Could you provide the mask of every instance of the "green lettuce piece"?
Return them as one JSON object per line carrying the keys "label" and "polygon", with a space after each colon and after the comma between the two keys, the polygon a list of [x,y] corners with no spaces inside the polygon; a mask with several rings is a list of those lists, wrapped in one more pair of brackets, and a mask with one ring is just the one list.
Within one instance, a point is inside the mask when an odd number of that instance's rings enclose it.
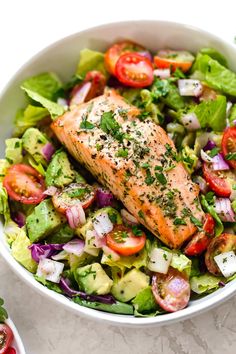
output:
{"label": "green lettuce piece", "polygon": [[214,276],[208,273],[206,273],[206,274],[198,276],[195,276],[190,279],[190,283],[191,289],[192,291],[198,294],[209,293],[219,288],[219,283],[223,278]]}
{"label": "green lettuce piece", "polygon": [[202,48],[200,51],[201,54],[206,55],[207,55],[218,62],[219,63],[225,67],[228,67],[227,61],[225,57],[219,52],[216,49],[212,48]]}
{"label": "green lettuce piece", "polygon": [[166,96],[161,98],[161,101],[165,103],[167,106],[176,111],[183,109],[185,106],[185,101],[183,97],[179,94],[179,90],[178,89],[173,83],[169,83],[168,90],[168,92]]}
{"label": "green lettuce piece", "polygon": [[197,72],[201,75],[201,79],[202,79],[211,87],[224,93],[229,95],[236,96],[236,74],[222,65],[216,60],[212,59],[209,55],[199,53],[193,66],[192,70]]}
{"label": "green lettuce piece", "polygon": [[2,181],[7,172],[7,170],[10,166],[9,162],[5,159],[0,159],[0,182]]}
{"label": "green lettuce piece", "polygon": [[156,302],[150,286],[148,286],[148,287],[140,291],[132,301],[132,303],[134,307],[134,315],[137,317],[151,317],[157,315],[157,314],[162,312]]}
{"label": "green lettuce piece", "polygon": [[197,164],[198,160],[198,158],[195,153],[193,149],[192,149],[188,146],[186,146],[182,149],[181,154],[181,160],[183,163],[187,171],[191,174],[193,173]]}
{"label": "green lettuce piece", "polygon": [[230,125],[234,125],[233,122],[235,119],[236,121],[236,104],[234,104],[231,108],[230,113],[228,119],[230,123]]}
{"label": "green lettuce piece", "polygon": [[46,98],[40,94],[34,91],[21,86],[21,87],[28,95],[31,99],[39,103],[45,108],[49,111],[50,114],[53,119],[61,115],[65,112],[65,110],[63,106],[52,101]]}
{"label": "green lettuce piece", "polygon": [[6,159],[9,163],[10,164],[16,164],[21,163],[23,159],[22,150],[22,140],[18,138],[11,138],[5,140],[6,148],[5,153]]}
{"label": "green lettuce piece", "polygon": [[191,271],[192,261],[187,257],[183,254],[181,253],[173,252],[172,258],[170,266],[176,269],[181,272],[185,272],[185,273],[189,278]]}
{"label": "green lettuce piece", "polygon": [[10,211],[8,201],[8,195],[6,190],[3,186],[1,181],[0,184],[0,215],[3,215],[6,223],[10,220]]}
{"label": "green lettuce piece", "polygon": [[37,268],[37,263],[33,260],[31,256],[31,252],[28,247],[32,244],[26,234],[25,230],[16,226],[15,232],[16,236],[15,240],[12,242],[11,247],[11,252],[13,257],[23,266],[32,273],[35,273]]}
{"label": "green lettuce piece", "polygon": [[236,214],[236,200],[234,200],[231,204],[234,211]]}
{"label": "green lettuce piece", "polygon": [[26,108],[25,110],[21,109],[17,112],[14,123],[15,124],[14,133],[13,131],[14,136],[21,136],[25,131],[27,129],[34,126],[40,121],[44,118],[49,115],[49,111],[45,108],[31,105],[29,104]]}
{"label": "green lettuce piece", "polygon": [[215,235],[218,236],[223,232],[224,228],[223,224],[215,210],[213,206],[209,204],[208,203],[205,197],[205,196],[202,195],[201,198],[201,203],[205,211],[210,213],[213,218],[214,218],[216,223],[215,230]]}
{"label": "green lettuce piece", "polygon": [[28,163],[43,176],[47,175],[46,174],[46,172],[42,164],[35,161],[33,157],[29,155],[27,158],[28,159]]}
{"label": "green lettuce piece", "polygon": [[56,74],[50,72],[46,72],[29,78],[24,81],[21,86],[21,88],[25,90],[27,93],[27,90],[34,92],[43,97],[51,101],[53,101],[57,98],[56,95],[59,90],[62,86],[62,84],[58,77],[57,78]]}
{"label": "green lettuce piece", "polygon": [[92,70],[96,70],[101,72],[106,76],[108,75],[107,71],[105,67],[104,59],[104,55],[103,53],[85,48],[86,49],[81,50],[80,53],[80,58],[79,63],[77,67],[76,74],[78,76],[85,77],[85,76],[87,72]]}
{"label": "green lettuce piece", "polygon": [[219,95],[218,95],[216,99],[217,100],[204,101],[199,104],[194,106],[190,111],[191,112],[195,113],[198,119],[201,126],[201,128],[205,128],[209,127],[213,129],[215,131],[221,131],[225,128],[226,124],[226,111],[227,101],[225,96]]}
{"label": "green lettuce piece", "polygon": [[64,293],[63,292],[59,285],[50,281],[46,280],[44,277],[40,277],[36,275],[34,275],[34,277],[37,281],[45,286],[49,289],[54,291],[60,294]]}

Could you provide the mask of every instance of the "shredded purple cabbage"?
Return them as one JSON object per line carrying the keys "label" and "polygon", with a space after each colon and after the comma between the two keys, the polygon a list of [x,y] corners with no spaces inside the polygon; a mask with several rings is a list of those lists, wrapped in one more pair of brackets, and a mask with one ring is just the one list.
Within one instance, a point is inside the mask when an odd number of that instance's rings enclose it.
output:
{"label": "shredded purple cabbage", "polygon": [[97,203],[98,207],[101,207],[112,206],[113,201],[114,203],[114,198],[113,194],[109,191],[102,188],[98,188],[96,194]]}
{"label": "shredded purple cabbage", "polygon": [[208,140],[208,141],[204,148],[202,149],[205,151],[211,150],[216,147],[216,145],[214,141],[210,140]]}
{"label": "shredded purple cabbage", "polygon": [[18,213],[13,213],[12,216],[13,221],[15,221],[20,228],[24,226],[25,225],[25,221],[26,219],[25,214],[24,214],[21,212],[16,212]]}
{"label": "shredded purple cabbage", "polygon": [[89,295],[83,292],[75,290],[71,288],[69,279],[68,279],[61,277],[61,279],[59,285],[65,294],[70,297],[78,296],[82,299],[87,301],[98,302],[106,304],[112,304],[116,302],[113,296],[108,294],[109,295]]}
{"label": "shredded purple cabbage", "polygon": [[35,244],[33,244],[28,247],[31,251],[31,255],[34,260],[38,263],[39,263],[40,259],[43,258],[49,258],[57,253],[59,252],[57,251],[62,251],[63,249],[64,244],[49,244],[43,245],[39,243]]}

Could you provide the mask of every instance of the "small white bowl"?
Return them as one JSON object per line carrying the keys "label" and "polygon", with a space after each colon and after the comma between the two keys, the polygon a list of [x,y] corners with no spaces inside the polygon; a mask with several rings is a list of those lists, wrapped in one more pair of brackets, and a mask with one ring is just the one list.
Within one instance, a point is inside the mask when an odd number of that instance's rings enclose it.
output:
{"label": "small white bowl", "polygon": [[14,338],[13,342],[11,346],[16,350],[16,354],[26,354],[24,346],[18,331],[12,320],[9,318],[5,321],[12,330],[14,337]]}
{"label": "small white bowl", "polygon": [[[236,49],[231,45],[211,34],[204,31],[187,25],[163,21],[129,21],[100,26],[72,35],[61,40],[48,47],[35,56],[29,61],[16,73],[7,86],[1,96],[0,101],[0,118],[1,122],[0,139],[0,150],[1,156],[4,156],[4,139],[10,136],[12,125],[16,110],[20,107],[24,107],[25,101],[24,95],[20,87],[21,82],[28,77],[46,71],[54,71],[59,74],[62,80],[68,80],[74,73],[79,57],[80,50],[86,47],[92,49],[103,51],[112,43],[123,38],[131,39],[145,46],[153,51],[162,48],[172,48],[189,50],[196,53],[201,47],[213,47],[223,53],[226,57],[231,68],[236,71]],[[0,252],[3,257],[16,273],[33,288],[48,298],[57,302],[77,314],[88,316],[94,319],[122,325],[139,327],[143,326],[160,325],[164,325],[192,317],[215,306],[224,301],[236,293],[236,280],[228,284],[223,288],[201,299],[197,300],[191,301],[188,307],[175,313],[171,313],[151,318],[137,318],[130,316],[111,314],[79,306],[65,297],[50,290],[37,282],[32,275],[13,259],[8,246],[2,236],[0,239]],[[0,225],[0,232],[2,232],[2,225]]]}

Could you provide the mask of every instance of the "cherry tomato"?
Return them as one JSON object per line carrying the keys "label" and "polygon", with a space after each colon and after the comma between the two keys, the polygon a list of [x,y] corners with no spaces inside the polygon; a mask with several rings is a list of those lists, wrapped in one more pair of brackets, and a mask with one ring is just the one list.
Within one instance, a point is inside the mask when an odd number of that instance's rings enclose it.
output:
{"label": "cherry tomato", "polygon": [[145,87],[151,85],[153,81],[153,69],[151,61],[145,57],[137,53],[128,53],[120,56],[116,64],[115,71],[115,75],[118,79],[121,82],[125,85],[138,88]]}
{"label": "cherry tomato", "polygon": [[89,185],[81,183],[72,183],[61,191],[62,192],[57,193],[52,197],[52,201],[55,208],[60,212],[64,214],[66,213],[66,210],[79,203],[80,203],[84,209],[88,208],[91,205],[95,198],[95,193],[92,187]]}
{"label": "cherry tomato", "polygon": [[105,64],[107,69],[111,74],[115,75],[115,70],[116,64],[119,58],[122,54],[127,53],[143,51],[146,49],[140,45],[135,43],[131,41],[126,40],[115,44],[109,48],[105,54]]}
{"label": "cherry tomato", "polygon": [[217,237],[213,239],[212,240],[209,245],[207,249],[207,251],[205,255],[205,261],[207,268],[209,272],[215,275],[222,275],[220,270],[217,265],[214,259],[215,256],[222,253],[232,251],[236,251],[236,235],[224,233]]}
{"label": "cherry tomato", "polygon": [[106,82],[106,78],[101,72],[93,70],[95,71],[89,71],[86,75],[84,81],[80,84],[75,85],[71,92],[70,97],[70,105],[80,104],[84,102],[86,102],[98,96],[103,94],[105,88]]}
{"label": "cherry tomato", "polygon": [[7,349],[9,348],[13,340],[13,333],[11,329],[7,324],[1,323],[0,326],[0,354],[6,354]]}
{"label": "cherry tomato", "polygon": [[6,189],[8,194],[12,199],[25,204],[37,204],[41,202],[45,197],[43,193],[45,190],[45,186],[44,181],[41,175],[33,168],[27,165],[21,164],[15,164],[9,168],[6,175],[3,180],[3,185]]}
{"label": "cherry tomato", "polygon": [[144,248],[146,239],[146,235],[142,232],[140,236],[135,236],[131,229],[122,225],[116,225],[111,232],[107,234],[106,238],[106,242],[108,246],[109,247],[114,251],[115,251],[120,254],[126,256],[132,255],[137,253]]}
{"label": "cherry tomato", "polygon": [[185,248],[184,253],[188,256],[196,256],[200,254],[206,250],[210,242],[212,237],[214,236],[214,232],[215,222],[213,218],[210,214],[206,214],[205,219],[205,221],[203,227],[203,231],[197,232],[190,241]]}
{"label": "cherry tomato", "polygon": [[11,348],[8,348],[5,354],[16,354],[16,350],[14,348],[10,347]]}
{"label": "cherry tomato", "polygon": [[208,163],[204,162],[203,167],[203,175],[207,183],[212,191],[214,191],[217,196],[224,197],[229,197],[232,191],[230,185],[226,179],[222,174],[222,172],[212,170]]}
{"label": "cherry tomato", "polygon": [[234,127],[230,127],[226,129],[223,135],[222,142],[222,149],[224,156],[227,161],[227,162],[232,168],[236,169],[236,158],[230,159],[230,154],[233,154],[233,152],[236,156],[236,126]]}
{"label": "cherry tomato", "polygon": [[159,51],[158,51],[156,56],[154,56],[154,62],[157,68],[169,68],[173,71],[174,71],[178,68],[182,70],[183,72],[187,72],[191,67],[194,60],[194,58],[190,52],[184,51],[165,50],[161,50]]}
{"label": "cherry tomato", "polygon": [[170,267],[167,274],[163,274],[157,273],[153,276],[152,281],[152,291],[156,301],[165,311],[170,312],[174,312],[185,308],[188,304],[190,297],[190,285],[188,280],[186,276],[182,273],[175,269]]}

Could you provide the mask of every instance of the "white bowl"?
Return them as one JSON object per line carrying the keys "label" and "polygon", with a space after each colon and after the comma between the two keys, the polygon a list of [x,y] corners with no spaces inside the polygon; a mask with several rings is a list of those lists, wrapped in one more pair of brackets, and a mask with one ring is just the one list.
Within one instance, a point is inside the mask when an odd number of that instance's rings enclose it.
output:
{"label": "white bowl", "polygon": [[11,328],[13,332],[14,338],[12,345],[13,349],[14,347],[16,351],[16,354],[26,354],[23,343],[20,336],[18,331],[12,320],[9,317],[6,321],[6,325],[7,323],[10,328]]}
{"label": "white bowl", "polygon": [[[79,58],[79,53],[81,49],[86,47],[93,49],[104,51],[110,44],[120,39],[125,38],[131,39],[141,44],[154,51],[160,48],[177,48],[189,50],[195,52],[203,47],[214,47],[226,56],[230,67],[236,71],[236,49],[231,45],[209,33],[186,25],[162,21],[129,21],[127,22],[115,23],[97,27],[72,35],[59,41],[48,47],[35,56],[16,73],[7,86],[1,96],[0,101],[0,117],[1,121],[0,140],[0,150],[1,156],[4,156],[4,141],[10,134],[15,113],[19,107],[23,107],[25,102],[24,95],[20,87],[21,82],[27,77],[37,74],[44,71],[54,71],[58,73],[63,80],[68,80],[74,72]],[[188,307],[175,313],[171,313],[151,318],[137,318],[130,316],[111,314],[79,306],[61,295],[51,291],[36,281],[30,273],[14,260],[10,253],[10,250],[3,237],[0,238],[0,251],[3,257],[12,268],[19,276],[37,291],[49,298],[54,300],[75,313],[115,324],[134,326],[164,325],[191,317],[211,308],[226,300],[236,292],[236,280],[228,284],[223,288],[199,300],[191,301]]]}

